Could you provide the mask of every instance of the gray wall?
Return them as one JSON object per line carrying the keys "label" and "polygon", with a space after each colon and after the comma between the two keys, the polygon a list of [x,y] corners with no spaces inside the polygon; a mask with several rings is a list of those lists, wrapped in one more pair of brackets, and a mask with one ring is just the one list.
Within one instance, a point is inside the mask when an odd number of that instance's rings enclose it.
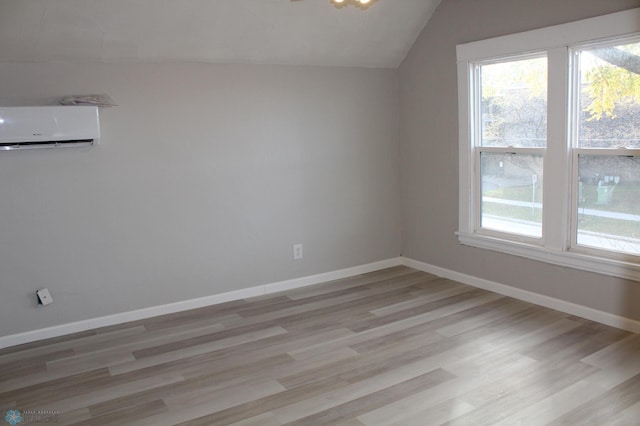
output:
{"label": "gray wall", "polygon": [[427,263],[623,316],[640,320],[640,283],[623,280],[527,260],[521,258],[460,245],[454,233],[458,226],[458,151],[456,49],[457,44],[568,22],[640,6],[638,0],[443,0],[400,68],[401,138],[403,213],[403,255]]}
{"label": "gray wall", "polygon": [[[0,99],[33,103],[50,103],[62,95],[108,92],[121,106],[102,111],[103,144],[95,148],[1,153],[0,163],[0,336],[365,264],[403,254],[417,260],[640,320],[640,284],[458,245],[454,232],[457,228],[458,162],[455,44],[541,27],[639,6],[637,0],[444,0],[398,71],[332,68],[183,64],[0,63]],[[49,286],[56,302],[47,308],[35,308],[34,289]],[[305,260],[293,262],[291,244],[300,242],[305,244]]]}
{"label": "gray wall", "polygon": [[[67,94],[109,93],[120,106],[101,111],[103,144],[92,148],[3,152],[0,156],[0,336],[111,314],[351,267],[398,256],[401,250],[398,133],[398,83],[396,70],[192,64],[8,63],[0,63],[0,99],[45,104]],[[50,288],[56,303],[45,308],[36,308],[34,290],[43,287]],[[305,260],[292,261],[292,243],[304,243]]]}

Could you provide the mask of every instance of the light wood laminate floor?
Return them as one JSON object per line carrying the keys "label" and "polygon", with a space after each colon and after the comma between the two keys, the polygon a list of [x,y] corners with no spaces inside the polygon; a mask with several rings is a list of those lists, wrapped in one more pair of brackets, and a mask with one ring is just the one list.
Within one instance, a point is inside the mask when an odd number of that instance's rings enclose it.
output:
{"label": "light wood laminate floor", "polygon": [[403,267],[398,267],[315,286],[91,331],[0,350],[0,414],[4,417],[6,410],[58,410],[58,424],[213,425],[394,425],[546,425],[640,425],[640,336]]}

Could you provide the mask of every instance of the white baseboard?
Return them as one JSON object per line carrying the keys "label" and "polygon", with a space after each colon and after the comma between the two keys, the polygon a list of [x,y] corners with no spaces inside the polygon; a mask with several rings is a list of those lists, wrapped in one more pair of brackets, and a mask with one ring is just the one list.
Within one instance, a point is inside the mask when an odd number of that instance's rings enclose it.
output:
{"label": "white baseboard", "polygon": [[402,265],[483,289],[553,309],[611,326],[640,334],[640,321],[634,320],[558,299],[465,274],[404,257],[398,257],[363,265],[315,275],[261,285],[245,289],[131,311],[45,328],[12,335],[0,337],[0,349],[17,345],[113,325],[169,314],[272,293],[304,287]]}
{"label": "white baseboard", "polygon": [[528,291],[454,271],[439,267],[415,260],[409,258],[403,257],[402,260],[403,265],[442,277],[507,296],[532,303],[604,324],[636,333],[640,333],[640,321],[616,315],[588,307],[576,304],[559,299]]}
{"label": "white baseboard", "polygon": [[167,304],[80,321],[11,335],[0,337],[0,349],[36,341],[118,324],[214,305],[230,301],[243,299],[317,284],[338,279],[346,278],[387,268],[402,265],[403,261],[398,257],[363,265],[325,273],[278,282],[261,285],[245,289]]}

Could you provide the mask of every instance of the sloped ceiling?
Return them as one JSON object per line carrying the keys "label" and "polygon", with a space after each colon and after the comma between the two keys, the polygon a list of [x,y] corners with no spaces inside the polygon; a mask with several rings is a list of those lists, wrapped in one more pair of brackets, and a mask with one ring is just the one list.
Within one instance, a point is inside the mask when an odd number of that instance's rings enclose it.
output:
{"label": "sloped ceiling", "polygon": [[326,0],[9,0],[0,0],[0,61],[86,61],[254,63],[350,66],[381,68],[394,68],[399,65],[441,0],[379,0],[365,11],[352,6],[336,9]]}

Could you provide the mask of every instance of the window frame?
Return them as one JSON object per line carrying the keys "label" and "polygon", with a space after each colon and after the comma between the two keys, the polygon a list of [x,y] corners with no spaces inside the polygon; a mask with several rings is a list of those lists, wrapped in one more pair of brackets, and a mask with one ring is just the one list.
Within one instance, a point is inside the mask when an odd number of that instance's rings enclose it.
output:
{"label": "window frame", "polygon": [[474,141],[473,146],[474,163],[473,165],[475,177],[474,198],[474,219],[474,228],[477,233],[490,236],[507,238],[535,245],[542,245],[542,234],[540,237],[523,234],[511,233],[490,228],[482,227],[482,217],[483,204],[481,172],[482,154],[487,153],[541,156],[544,167],[546,160],[547,141],[545,139],[545,147],[519,147],[509,146],[505,147],[493,146],[483,146],[482,141],[482,92],[481,67],[498,63],[540,58],[544,57],[548,61],[546,51],[513,55],[485,61],[473,61],[472,66],[473,79],[472,113]]}
{"label": "window frame", "polygon": [[[577,224],[572,214],[577,203],[577,154],[585,149],[577,147],[577,129],[572,118],[577,110],[578,93],[572,93],[576,79],[574,63],[577,51],[592,44],[640,36],[640,7],[616,13],[531,31],[458,45],[457,50],[459,123],[459,228],[457,234],[460,244],[507,253],[553,264],[640,281],[640,256],[625,255],[584,246],[577,244]],[[542,238],[538,238],[484,229],[479,226],[482,213],[480,166],[480,152],[489,147],[480,147],[480,141],[476,140],[481,123],[478,122],[479,92],[477,66],[526,57],[534,57],[542,53],[547,55],[548,75],[547,146],[543,149],[543,203]],[[519,151],[526,148],[512,148]]]}

